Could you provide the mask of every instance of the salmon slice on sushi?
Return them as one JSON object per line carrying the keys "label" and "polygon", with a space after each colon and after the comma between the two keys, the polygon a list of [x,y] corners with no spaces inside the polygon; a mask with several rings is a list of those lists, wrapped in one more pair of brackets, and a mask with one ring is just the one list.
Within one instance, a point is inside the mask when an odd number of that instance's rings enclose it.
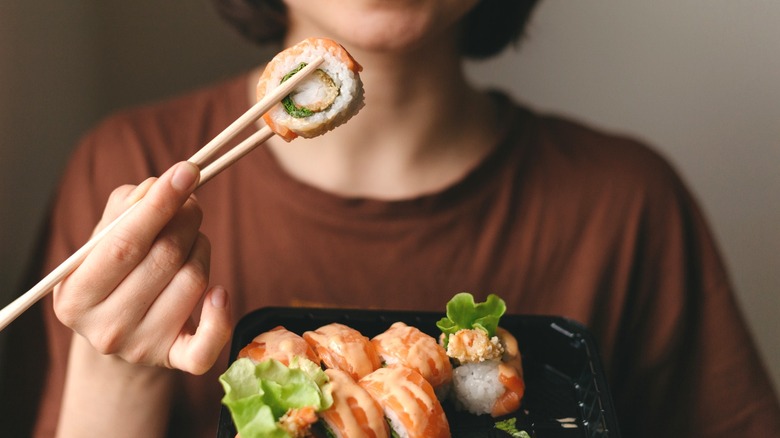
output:
{"label": "salmon slice on sushi", "polygon": [[267,65],[258,82],[256,91],[258,100],[262,99],[265,95],[319,57],[323,58],[322,64],[292,92],[263,116],[265,123],[278,135],[287,141],[300,137],[309,138],[320,135],[342,124],[358,112],[364,105],[364,94],[359,72],[363,69],[341,45],[332,40],[324,38],[308,38],[276,55]]}
{"label": "salmon slice on sushi", "polygon": [[378,369],[359,380],[358,383],[369,392],[382,408],[393,434],[401,438],[447,438],[451,436],[449,424],[441,404],[434,393],[433,388],[418,372],[410,368],[402,366],[392,366]]}
{"label": "salmon slice on sushi", "polygon": [[312,347],[325,367],[339,369],[349,374],[354,380],[358,380],[367,374],[381,367],[381,360],[370,340],[359,331],[340,323],[332,323],[323,326],[313,331],[304,332],[302,336]]}
{"label": "salmon slice on sushi", "polygon": [[409,367],[420,373],[432,386],[440,400],[445,397],[452,379],[452,366],[446,352],[436,339],[415,327],[406,324],[402,322],[396,322],[382,333],[374,337],[371,341],[385,366],[393,366],[397,365]]}
{"label": "salmon slice on sushi", "polygon": [[299,335],[286,329],[284,326],[278,326],[270,330],[260,334],[238,352],[237,358],[248,358],[257,363],[267,359],[275,359],[286,365],[290,365],[292,359],[296,356],[303,357],[319,365],[321,360],[309,344]]}
{"label": "salmon slice on sushi", "polygon": [[512,413],[520,408],[525,390],[521,356],[516,339],[510,332],[498,326],[500,319],[506,309],[504,301],[491,293],[485,302],[475,304],[473,295],[466,293],[459,293],[454,296],[447,305],[447,317],[441,319],[436,325],[443,331],[440,340],[453,364],[453,377],[450,394],[456,407],[477,415],[489,414],[493,417],[498,417]]}
{"label": "salmon slice on sushi", "polygon": [[333,405],[319,414],[321,427],[326,429],[325,435],[330,438],[386,438],[390,437],[389,427],[386,421],[381,407],[376,400],[350,376],[346,372],[336,369],[328,369],[324,371],[329,378],[332,392]]}

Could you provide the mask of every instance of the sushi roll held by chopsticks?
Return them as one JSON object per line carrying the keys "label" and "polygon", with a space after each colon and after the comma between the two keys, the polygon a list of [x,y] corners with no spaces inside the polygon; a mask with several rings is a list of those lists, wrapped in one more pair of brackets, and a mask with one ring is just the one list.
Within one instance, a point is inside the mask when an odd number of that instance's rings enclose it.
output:
{"label": "sushi roll held by chopsticks", "polygon": [[323,38],[308,38],[276,55],[267,65],[257,84],[257,95],[259,100],[281,83],[287,80],[311,62],[319,57],[324,59],[320,67],[298,86],[293,92],[272,108],[263,117],[264,122],[278,135],[288,142],[299,136],[306,138],[315,137],[336,127],[345,122],[362,108],[364,104],[362,83],[358,73],[363,69],[343,47],[334,41]]}
{"label": "sushi roll held by chopsticks", "polygon": [[[257,84],[257,102],[187,160],[201,168],[199,187],[276,134],[288,142],[298,137],[311,138],[329,131],[349,120],[364,106],[363,85],[358,73],[363,69],[342,46],[332,40],[323,38],[308,38],[276,55],[267,65]],[[55,286],[74,271],[94,248],[139,202],[137,202],[92,237],[80,248],[30,289],[0,310],[0,331],[34,304],[53,290]],[[224,147],[241,131],[257,121],[261,114],[266,125],[217,158]],[[302,74],[290,81],[298,73]]]}

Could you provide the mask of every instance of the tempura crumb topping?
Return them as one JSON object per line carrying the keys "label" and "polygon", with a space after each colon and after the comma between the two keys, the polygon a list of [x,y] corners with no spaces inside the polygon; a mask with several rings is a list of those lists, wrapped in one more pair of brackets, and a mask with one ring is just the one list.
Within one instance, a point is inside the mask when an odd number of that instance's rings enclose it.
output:
{"label": "tempura crumb topping", "polygon": [[450,335],[447,346],[447,355],[451,358],[461,363],[476,362],[480,362],[488,360],[500,360],[504,352],[503,346],[497,336],[489,337],[485,331],[478,329],[462,329]]}
{"label": "tempura crumb topping", "polygon": [[315,410],[310,406],[303,406],[305,407],[289,409],[279,420],[279,426],[291,436],[297,438],[301,438],[309,436],[311,427],[318,419]]}

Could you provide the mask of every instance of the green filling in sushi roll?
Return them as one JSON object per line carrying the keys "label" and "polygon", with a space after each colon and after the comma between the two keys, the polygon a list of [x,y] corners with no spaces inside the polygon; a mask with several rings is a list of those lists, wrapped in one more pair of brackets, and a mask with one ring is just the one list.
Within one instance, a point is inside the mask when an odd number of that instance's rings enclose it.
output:
{"label": "green filling in sushi roll", "polygon": [[[318,69],[297,88],[295,92],[289,94],[282,100],[282,104],[286,112],[291,116],[295,118],[307,118],[318,112],[328,110],[340,93],[339,87],[336,84],[331,76],[321,69]],[[289,72],[281,79],[281,84],[304,68],[308,64],[302,61],[298,66]]]}
{"label": "green filling in sushi roll", "polygon": [[401,436],[393,427],[393,425],[391,421],[386,417],[385,416],[385,421],[387,422],[389,429],[391,438],[401,438]]}

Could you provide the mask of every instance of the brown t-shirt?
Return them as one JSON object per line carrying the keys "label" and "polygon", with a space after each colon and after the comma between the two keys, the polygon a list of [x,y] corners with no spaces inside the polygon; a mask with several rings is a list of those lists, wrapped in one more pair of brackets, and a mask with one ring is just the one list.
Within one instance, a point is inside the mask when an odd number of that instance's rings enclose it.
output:
{"label": "brown t-shirt", "polygon": [[[492,292],[504,297],[510,313],[560,315],[584,323],[598,339],[624,436],[780,437],[780,408],[737,307],[716,246],[694,200],[670,165],[655,152],[631,139],[605,134],[560,118],[541,115],[511,103],[512,130],[486,159],[459,181],[439,192],[399,201],[339,197],[299,182],[284,172],[267,149],[259,148],[197,192],[205,215],[202,229],[212,242],[211,282],[225,285],[230,292],[236,320],[251,309],[273,305],[322,304],[328,306],[439,310],[455,292],[469,291],[481,298]],[[124,183],[135,184],[188,157],[248,108],[245,75],[169,101],[120,113],[99,124],[81,143],[67,168],[53,210],[46,255],[46,273],[86,241],[99,217],[111,190]],[[182,374],[174,401],[170,436],[214,437],[222,392],[216,377],[226,368],[227,350],[212,372],[198,377]],[[48,326],[50,363],[36,435],[51,436],[61,394],[70,333],[54,320],[49,299],[42,303]]]}

